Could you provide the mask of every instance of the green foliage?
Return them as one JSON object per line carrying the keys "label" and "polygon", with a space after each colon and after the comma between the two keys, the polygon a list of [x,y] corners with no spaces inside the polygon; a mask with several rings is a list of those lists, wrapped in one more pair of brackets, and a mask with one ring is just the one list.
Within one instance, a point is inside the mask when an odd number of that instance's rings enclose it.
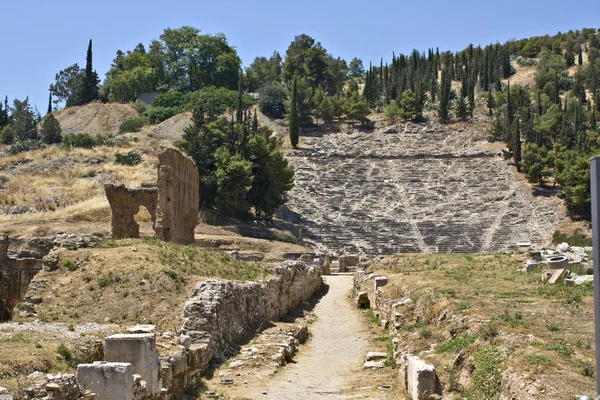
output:
{"label": "green foliage", "polygon": [[491,322],[482,326],[480,330],[479,331],[479,335],[481,339],[488,341],[494,338],[498,335],[499,329],[498,331],[498,326],[495,322]]}
{"label": "green foliage", "polygon": [[468,391],[467,395],[467,399],[477,400],[492,399],[496,398],[500,391],[502,382],[502,375],[499,368],[504,358],[503,354],[499,347],[495,346],[491,346],[478,350],[473,356],[473,364],[475,369],[472,375],[473,379],[473,388]]}
{"label": "green foliage", "polygon": [[421,112],[415,93],[411,90],[407,88],[402,94],[400,102],[401,112],[402,117],[406,119],[411,119],[416,116],[420,114]]}
{"label": "green foliage", "polygon": [[564,242],[568,243],[570,246],[583,247],[592,247],[592,238],[589,236],[583,233],[580,229],[576,229],[573,234],[569,235],[565,233],[555,230],[552,237],[552,242],[554,245],[558,245]]}
{"label": "green foliage", "polygon": [[525,321],[523,320],[523,316],[520,312],[516,312],[513,316],[507,311],[509,310],[505,310],[504,314],[498,314],[493,317],[493,320],[499,320],[503,321],[508,324],[513,328],[517,328],[516,327],[521,325],[525,325]]}
{"label": "green foliage", "polygon": [[230,122],[223,118],[206,120],[202,109],[195,109],[193,115],[193,124],[184,130],[181,148],[194,159],[200,176],[200,190],[202,204],[206,206],[217,206],[221,212],[231,215],[243,212],[254,206],[257,218],[270,218],[277,207],[286,202],[281,196],[293,187],[293,172],[280,150],[281,139],[273,136],[271,130],[265,127],[258,127],[258,122],[251,123],[250,115],[238,123]]}
{"label": "green foliage", "polygon": [[38,139],[37,125],[39,121],[39,115],[29,103],[29,97],[22,101],[15,99],[13,102],[13,107],[11,110],[11,125],[14,131],[15,139],[19,141],[35,140]]}
{"label": "green foliage", "polygon": [[544,183],[544,179],[552,175],[549,167],[552,161],[547,150],[543,145],[540,149],[536,144],[526,143],[523,155],[523,171],[526,175],[529,182],[532,183],[538,183],[541,187]]}
{"label": "green foliage", "polygon": [[290,102],[289,132],[291,145],[295,148],[297,147],[299,140],[299,126],[298,103],[297,78],[294,78],[292,89],[292,94]]}
{"label": "green foliage", "polygon": [[44,143],[49,144],[60,143],[62,140],[62,132],[60,124],[53,115],[54,114],[50,113],[42,121],[40,134]]}
{"label": "green foliage", "polygon": [[387,107],[385,113],[386,117],[390,122],[395,123],[398,117],[402,116],[402,111],[395,101],[391,101],[389,105]]}
{"label": "green foliage", "polygon": [[134,151],[131,151],[126,154],[121,154],[118,150],[115,156],[115,164],[125,165],[129,166],[133,166],[137,165],[141,162],[141,158],[140,154]]}
{"label": "green foliage", "polygon": [[157,124],[176,115],[180,112],[180,108],[174,107],[152,106],[147,108],[144,112],[143,116],[147,122],[147,123],[152,125]]}
{"label": "green foliage", "polygon": [[[185,97],[186,101],[184,105],[184,109],[190,109],[199,108],[203,109],[212,117],[219,115],[227,111],[231,111],[236,110],[238,101],[238,92],[236,91],[221,87],[210,86],[198,91],[189,93]],[[242,97],[242,109],[245,110],[255,103],[255,99],[250,96],[244,94]]]}
{"label": "green foliage", "polygon": [[248,79],[248,90],[252,92],[260,89],[264,86],[273,84],[281,81],[282,57],[276,50],[268,60],[266,57],[256,57],[252,63],[246,70],[246,75]]}
{"label": "green foliage", "polygon": [[460,96],[459,96],[456,102],[455,110],[457,118],[458,118],[462,121],[466,121],[468,119],[468,115],[467,104],[464,97]]}
{"label": "green foliage", "polygon": [[58,346],[57,351],[58,355],[60,356],[68,363],[72,360],[73,356],[71,350],[62,343]]}
{"label": "green foliage", "polygon": [[226,215],[234,216],[248,211],[250,206],[247,197],[248,193],[252,187],[252,182],[254,178],[252,174],[252,165],[251,161],[244,159],[241,154],[230,154],[226,148],[222,147],[217,150],[215,155],[216,169],[217,194],[215,205]]}
{"label": "green foliage", "polygon": [[141,116],[136,116],[126,120],[120,125],[119,129],[119,133],[139,132],[141,129],[147,122],[145,118]]}
{"label": "green foliage", "polygon": [[285,102],[287,98],[287,92],[283,86],[278,84],[268,84],[261,87],[259,91],[259,98],[258,105],[262,113],[272,118],[282,118],[284,115],[286,110],[285,106]]}
{"label": "green foliage", "polygon": [[559,153],[556,158],[555,173],[557,182],[561,185],[566,206],[570,215],[575,215],[587,217],[591,214],[590,207],[591,200],[590,187],[590,177],[589,156],[575,151],[565,151]]}
{"label": "green foliage", "polygon": [[63,266],[70,272],[72,272],[79,268],[78,267],[72,260],[68,259],[67,259],[63,261]]}
{"label": "green foliage", "polygon": [[62,144],[63,148],[68,149],[77,147],[90,149],[94,147],[100,145],[104,145],[105,141],[104,137],[100,136],[96,136],[94,137],[84,133],[78,134],[68,134],[64,136]]}
{"label": "green foliage", "polygon": [[183,93],[173,90],[171,90],[166,92],[162,93],[155,97],[152,103],[152,107],[163,108],[182,108],[188,101],[186,97]]}
{"label": "green foliage", "polygon": [[109,274],[105,276],[102,276],[97,279],[97,283],[99,288],[103,288],[108,286],[114,282],[114,277],[113,279],[112,273],[109,272]]}
{"label": "green foliage", "polygon": [[439,344],[436,348],[436,352],[440,353],[447,352],[453,352],[457,353],[466,347],[475,342],[476,338],[477,337],[464,333],[456,336],[452,338],[445,342]]}
{"label": "green foliage", "polygon": [[38,140],[25,140],[27,141],[18,142],[12,145],[9,150],[11,154],[17,154],[21,152],[36,150],[41,148],[44,146],[43,142],[42,142]]}
{"label": "green foliage", "polygon": [[356,90],[346,101],[344,109],[346,116],[354,122],[358,121],[362,123],[368,121],[368,116],[370,112],[369,106],[363,96],[361,96]]}
{"label": "green foliage", "polygon": [[10,124],[5,126],[0,130],[0,143],[9,145],[13,143],[15,139],[15,132],[13,127]]}

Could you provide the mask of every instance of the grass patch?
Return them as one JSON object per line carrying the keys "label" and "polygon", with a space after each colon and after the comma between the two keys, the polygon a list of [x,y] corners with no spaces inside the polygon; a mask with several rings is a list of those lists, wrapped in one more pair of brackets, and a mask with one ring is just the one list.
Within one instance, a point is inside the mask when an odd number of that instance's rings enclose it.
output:
{"label": "grass patch", "polygon": [[471,400],[488,399],[492,399],[496,398],[500,391],[502,380],[502,376],[499,367],[503,359],[503,354],[497,346],[491,346],[480,349],[473,356],[473,364],[475,368],[473,375],[473,387],[467,393],[467,399]]}
{"label": "grass patch", "polygon": [[569,358],[573,354],[572,350],[565,346],[557,342],[549,342],[545,343],[540,343],[539,346],[544,349],[547,350],[553,351],[565,358]]}
{"label": "grass patch", "polygon": [[71,272],[75,271],[78,267],[72,260],[68,259],[67,259],[63,261],[63,266],[70,272]]}
{"label": "grass patch", "polygon": [[467,334],[468,333],[463,333],[452,338],[447,341],[440,344],[436,347],[436,352],[440,353],[445,352],[452,352],[457,353],[471,344],[475,342],[476,338],[475,336]]}
{"label": "grass patch", "polygon": [[540,354],[528,354],[524,359],[527,364],[535,366],[550,366],[554,364],[554,362],[549,358],[544,355]]}
{"label": "grass patch", "polygon": [[580,229],[576,229],[572,235],[561,232],[557,230],[553,233],[552,242],[554,245],[558,245],[564,242],[568,243],[570,246],[581,247],[592,247],[592,238],[582,233]]}
{"label": "grass patch", "polygon": [[509,310],[505,310],[504,314],[498,314],[494,315],[493,320],[500,320],[506,323],[512,327],[512,328],[516,328],[518,326],[525,326],[525,322],[523,319],[523,315],[519,312],[515,312],[515,313],[511,315],[508,311]]}

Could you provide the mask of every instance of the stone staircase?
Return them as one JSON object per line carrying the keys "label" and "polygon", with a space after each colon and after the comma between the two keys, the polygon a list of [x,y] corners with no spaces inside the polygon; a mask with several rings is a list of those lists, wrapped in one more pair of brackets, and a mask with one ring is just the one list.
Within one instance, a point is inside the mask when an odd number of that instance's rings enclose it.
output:
{"label": "stone staircase", "polygon": [[287,156],[294,165],[296,187],[290,192],[288,204],[280,212],[279,217],[302,228],[301,239],[318,249],[335,254],[353,253],[371,255],[413,252],[437,252],[484,253],[510,250],[519,242],[544,243],[560,221],[555,211],[559,199],[546,197],[534,197],[529,189],[517,183],[512,169],[497,151],[491,150],[485,142],[475,142],[465,133],[424,126],[408,125],[400,128],[401,133],[338,133],[304,139],[308,148],[288,152]]}

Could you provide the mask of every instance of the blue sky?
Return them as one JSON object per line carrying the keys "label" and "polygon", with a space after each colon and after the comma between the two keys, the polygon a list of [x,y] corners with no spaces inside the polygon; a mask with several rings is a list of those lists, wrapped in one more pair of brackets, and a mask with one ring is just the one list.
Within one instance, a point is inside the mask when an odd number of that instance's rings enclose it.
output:
{"label": "blue sky", "polygon": [[600,0],[557,1],[553,0],[505,0],[501,2],[477,1],[404,1],[307,0],[291,2],[268,0],[257,0],[253,2],[226,0],[209,1],[199,0],[145,1],[117,0],[33,0],[27,1],[5,0],[0,3],[1,50],[0,71],[0,97],[8,95],[9,99],[30,97],[42,113],[46,110],[49,84],[53,82],[56,72],[76,62],[84,66],[88,40],[93,38],[94,66],[103,80],[117,49],[127,50],[158,37],[166,27],[195,26],[205,33],[225,33],[231,45],[236,47],[245,65],[249,65],[256,56],[269,56],[276,49],[283,55],[295,35],[306,33],[322,43],[329,52],[348,61],[354,57],[360,57],[366,66],[372,61],[377,64],[380,58],[391,59],[392,52],[407,53],[414,48],[422,50],[432,47],[454,51],[461,50],[469,44],[484,44],[589,27],[600,28]]}

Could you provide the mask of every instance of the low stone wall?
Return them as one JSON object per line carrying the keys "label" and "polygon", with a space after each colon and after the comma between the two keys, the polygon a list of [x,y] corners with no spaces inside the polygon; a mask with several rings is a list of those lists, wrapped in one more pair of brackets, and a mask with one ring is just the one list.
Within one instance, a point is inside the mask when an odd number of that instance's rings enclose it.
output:
{"label": "low stone wall", "polygon": [[253,336],[266,323],[279,319],[308,299],[320,288],[322,283],[320,267],[308,265],[298,261],[287,261],[281,265],[271,268],[274,277],[264,282],[240,282],[209,280],[199,283],[193,296],[185,305],[182,332],[190,337],[193,343],[210,343],[215,357],[222,357],[228,353],[228,349],[231,345],[242,342]]}

